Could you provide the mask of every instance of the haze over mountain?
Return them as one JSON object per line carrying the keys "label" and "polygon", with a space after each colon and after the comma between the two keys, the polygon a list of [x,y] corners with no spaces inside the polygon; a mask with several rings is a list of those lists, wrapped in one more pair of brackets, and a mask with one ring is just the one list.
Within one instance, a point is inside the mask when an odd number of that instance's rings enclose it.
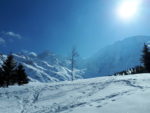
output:
{"label": "haze over mountain", "polygon": [[135,36],[133,37],[127,38],[123,40],[117,42],[111,45],[99,50],[99,52],[87,60],[87,65],[86,63],[87,69],[87,70],[84,77],[95,77],[100,76],[111,75],[117,72],[123,71],[124,70],[128,70],[128,69],[136,66],[141,65],[140,60],[142,54],[142,50],[144,45],[144,43],[148,43],[150,40],[150,36]]}

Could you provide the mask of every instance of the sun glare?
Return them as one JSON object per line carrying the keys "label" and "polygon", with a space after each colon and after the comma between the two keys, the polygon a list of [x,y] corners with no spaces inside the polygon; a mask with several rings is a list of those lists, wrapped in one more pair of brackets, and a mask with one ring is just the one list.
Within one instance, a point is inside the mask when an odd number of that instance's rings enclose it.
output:
{"label": "sun glare", "polygon": [[128,20],[126,19],[130,19],[135,16],[138,12],[139,7],[140,3],[140,0],[126,0],[122,2],[119,6],[117,10],[118,12],[118,16],[123,19]]}

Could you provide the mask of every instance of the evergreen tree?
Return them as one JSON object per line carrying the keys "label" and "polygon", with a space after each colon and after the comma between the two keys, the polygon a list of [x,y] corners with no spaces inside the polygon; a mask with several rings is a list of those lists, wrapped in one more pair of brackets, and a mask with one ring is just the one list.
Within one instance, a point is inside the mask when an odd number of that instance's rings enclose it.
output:
{"label": "evergreen tree", "polygon": [[142,62],[146,72],[150,72],[150,54],[148,46],[145,44],[144,43],[143,54],[141,59],[141,63]]}
{"label": "evergreen tree", "polygon": [[4,78],[4,85],[8,87],[8,85],[10,85],[14,84],[15,81],[13,79],[13,74],[15,73],[16,63],[14,60],[13,56],[11,55],[10,54],[4,62],[2,66],[2,74]]}
{"label": "evergreen tree", "polygon": [[25,68],[24,70],[23,65],[19,64],[17,68],[16,65],[16,63],[12,55],[9,55],[6,60],[3,61],[3,64],[1,68],[0,66],[0,87],[8,87],[8,85],[20,84],[19,85],[25,84],[29,82],[29,78],[28,80],[27,75],[25,72]]}
{"label": "evergreen tree", "polygon": [[29,78],[28,80],[27,75],[24,68],[22,64],[19,64],[18,68],[17,66],[17,73],[16,74],[17,78],[17,82],[19,85],[26,84],[29,82]]}
{"label": "evergreen tree", "polygon": [[4,84],[4,77],[2,72],[2,68],[0,68],[0,86],[1,88]]}

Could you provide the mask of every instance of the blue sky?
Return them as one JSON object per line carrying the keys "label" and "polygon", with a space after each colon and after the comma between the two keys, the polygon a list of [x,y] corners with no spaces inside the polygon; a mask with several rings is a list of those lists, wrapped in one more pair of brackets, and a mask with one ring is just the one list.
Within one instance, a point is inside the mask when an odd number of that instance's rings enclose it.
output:
{"label": "blue sky", "polygon": [[147,0],[143,0],[143,3],[137,16],[133,19],[129,21],[124,21],[120,19],[116,16],[116,10],[117,6],[122,0],[0,0],[0,44],[2,52],[17,52],[22,50],[26,50],[38,52],[41,52],[45,50],[49,50],[55,53],[65,55],[69,54],[70,51],[73,46],[76,46],[79,52],[82,57],[88,57],[96,53],[99,49],[112,43],[118,40],[124,39],[124,38],[136,35],[150,35],[150,21],[149,23],[150,15],[150,4]]}

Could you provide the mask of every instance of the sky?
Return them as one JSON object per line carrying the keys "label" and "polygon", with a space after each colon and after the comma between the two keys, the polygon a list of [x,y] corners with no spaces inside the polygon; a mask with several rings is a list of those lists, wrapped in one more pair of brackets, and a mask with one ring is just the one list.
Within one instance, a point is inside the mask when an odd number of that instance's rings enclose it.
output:
{"label": "sky", "polygon": [[0,0],[0,42],[1,52],[18,52],[24,50],[33,51],[38,53],[47,50],[49,50],[57,54],[64,55],[68,55],[70,52],[72,47],[76,47],[80,56],[85,58],[91,56],[97,52],[101,48],[113,43],[116,41],[121,40],[125,38],[137,35],[150,35],[150,4],[149,0],[143,0],[138,9],[135,15],[130,19],[121,19],[117,14],[118,8],[124,0]]}

